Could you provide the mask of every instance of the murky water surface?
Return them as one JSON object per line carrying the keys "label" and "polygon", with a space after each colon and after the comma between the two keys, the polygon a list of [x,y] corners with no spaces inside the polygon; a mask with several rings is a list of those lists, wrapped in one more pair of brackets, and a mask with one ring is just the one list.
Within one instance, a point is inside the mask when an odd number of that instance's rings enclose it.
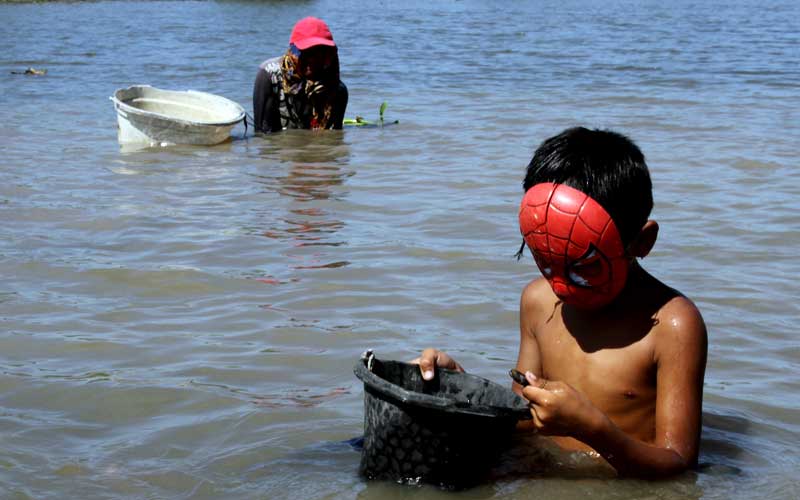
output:
{"label": "murky water surface", "polygon": [[[516,216],[524,168],[538,142],[570,125],[608,127],[627,133],[643,148],[651,168],[661,236],[645,267],[698,302],[711,332],[700,470],[662,483],[614,480],[582,471],[582,457],[566,455],[563,473],[545,474],[518,470],[456,498],[799,498],[800,346],[796,333],[800,187],[797,165],[800,140],[800,4],[794,1],[672,2],[630,1],[412,2],[103,2],[0,5],[0,496],[6,498],[452,498],[434,488],[363,482],[356,474],[359,454],[345,442],[362,432],[362,388],[350,368],[366,347],[387,358],[408,359],[427,344],[448,347],[470,371],[500,382],[516,358],[518,293],[536,271],[532,263],[513,260],[519,241]],[[110,94],[130,84],[211,91],[250,107],[251,82],[262,59],[283,53],[293,22],[308,13],[327,19],[340,46],[343,78],[351,90],[348,115],[376,118],[381,101],[398,126],[324,133],[291,132],[258,139],[236,128],[234,141],[219,146],[120,150]],[[44,77],[11,74],[30,66],[48,70]]]}

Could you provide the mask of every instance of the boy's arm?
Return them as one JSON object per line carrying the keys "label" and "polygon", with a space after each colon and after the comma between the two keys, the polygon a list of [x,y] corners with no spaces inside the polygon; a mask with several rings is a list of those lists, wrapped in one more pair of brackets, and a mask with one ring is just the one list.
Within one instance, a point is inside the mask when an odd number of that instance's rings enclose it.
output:
{"label": "boy's arm", "polygon": [[[538,376],[542,376],[542,369],[540,352],[535,333],[537,324],[542,320],[542,312],[543,308],[541,304],[542,284],[549,288],[544,280],[533,280],[523,290],[520,301],[519,314],[520,337],[518,359],[515,368],[522,373],[530,372]],[[519,420],[516,428],[521,431],[536,431],[533,420]],[[512,390],[519,395],[524,397],[523,386],[514,381],[512,381]]]}
{"label": "boy's arm", "polygon": [[655,354],[657,366],[657,392],[655,436],[654,443],[650,445],[628,438],[608,420],[587,443],[602,455],[622,474],[657,477],[677,473],[697,464],[701,428],[703,383],[707,351],[707,332],[701,316],[689,300],[681,298],[667,305],[661,316],[667,319],[659,328]]}
{"label": "boy's arm", "polygon": [[589,445],[608,461],[620,474],[644,477],[663,477],[681,472],[697,463],[701,425],[702,391],[707,349],[707,336],[705,326],[699,313],[688,299],[680,298],[667,305],[659,315],[661,322],[658,327],[655,360],[657,367],[657,390],[655,436],[652,445],[628,436],[585,397],[570,386],[562,382],[551,382],[529,375],[530,386],[525,389],[525,395],[533,404],[534,424],[543,433],[557,435],[571,435]]}
{"label": "boy's arm", "polygon": [[[535,334],[537,325],[542,319],[542,302],[541,297],[543,290],[549,291],[549,286],[544,280],[540,279],[531,282],[524,288],[520,298],[519,317],[520,336],[518,358],[515,368],[522,373],[529,371],[538,377],[542,376],[542,368],[539,348]],[[515,381],[512,384],[512,390],[522,396],[522,386]]]}

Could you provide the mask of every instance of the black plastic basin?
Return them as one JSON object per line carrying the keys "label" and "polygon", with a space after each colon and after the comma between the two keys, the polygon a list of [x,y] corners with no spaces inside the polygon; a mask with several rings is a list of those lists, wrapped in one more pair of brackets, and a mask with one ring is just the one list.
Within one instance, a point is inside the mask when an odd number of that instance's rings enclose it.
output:
{"label": "black plastic basin", "polygon": [[508,388],[474,375],[439,369],[433,381],[424,381],[417,365],[396,361],[377,360],[368,350],[354,366],[355,375],[364,382],[365,398],[364,439],[359,473],[370,479],[382,479],[414,484],[424,482],[450,489],[461,489],[481,482],[509,443],[517,421],[531,417],[528,403]]}

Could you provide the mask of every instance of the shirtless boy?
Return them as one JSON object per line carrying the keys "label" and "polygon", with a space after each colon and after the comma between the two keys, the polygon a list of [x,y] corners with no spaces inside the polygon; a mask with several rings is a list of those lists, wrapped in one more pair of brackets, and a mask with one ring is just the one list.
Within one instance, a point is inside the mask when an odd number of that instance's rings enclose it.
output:
{"label": "shirtless boy", "polygon": [[[690,300],[646,272],[635,259],[647,256],[657,239],[658,223],[648,219],[652,206],[652,185],[642,152],[627,137],[613,132],[572,128],[543,142],[528,165],[519,216],[521,233],[543,277],[531,281],[522,292],[520,307],[520,345],[516,368],[527,376],[527,387],[513,382],[513,390],[530,401],[532,418],[526,428],[552,438],[565,449],[595,451],[622,475],[656,478],[677,474],[697,464],[700,435],[703,383],[707,351],[707,333],[701,314]],[[446,352],[427,348],[417,360],[425,379],[433,378],[435,367],[463,370]]]}

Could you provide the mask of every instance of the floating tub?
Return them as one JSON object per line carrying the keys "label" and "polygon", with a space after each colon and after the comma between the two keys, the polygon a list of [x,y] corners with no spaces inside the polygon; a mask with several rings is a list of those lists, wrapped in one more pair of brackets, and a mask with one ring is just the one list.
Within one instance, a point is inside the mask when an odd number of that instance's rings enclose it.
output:
{"label": "floating tub", "polygon": [[160,144],[164,143],[173,144],[214,145],[227,140],[233,127],[245,119],[245,111],[239,104],[223,97],[208,93],[190,90],[184,91],[165,90],[146,85],[138,85],[123,89],[118,89],[110,99],[114,102],[119,125],[118,139],[121,144],[141,143]]}

